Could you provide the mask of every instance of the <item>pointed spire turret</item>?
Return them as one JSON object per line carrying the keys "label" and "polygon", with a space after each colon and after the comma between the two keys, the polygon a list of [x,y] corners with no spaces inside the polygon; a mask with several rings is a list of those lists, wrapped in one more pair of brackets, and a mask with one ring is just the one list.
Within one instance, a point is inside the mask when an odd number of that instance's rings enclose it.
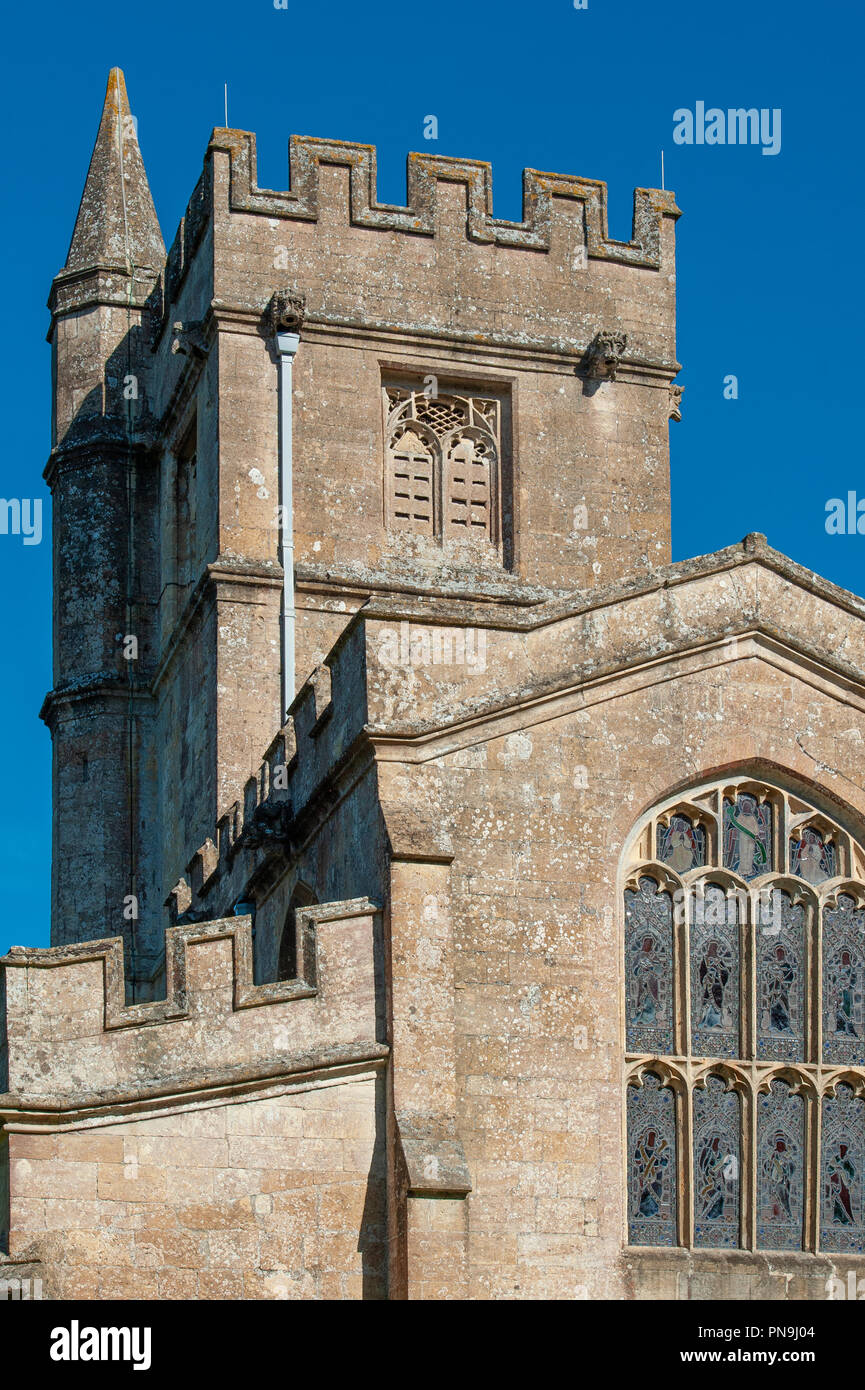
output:
{"label": "pointed spire turret", "polygon": [[165,249],[138,143],[135,121],[131,116],[123,71],[115,67],[110,72],[102,116],[66,263],[66,271],[79,271],[99,266],[159,269],[165,261]]}

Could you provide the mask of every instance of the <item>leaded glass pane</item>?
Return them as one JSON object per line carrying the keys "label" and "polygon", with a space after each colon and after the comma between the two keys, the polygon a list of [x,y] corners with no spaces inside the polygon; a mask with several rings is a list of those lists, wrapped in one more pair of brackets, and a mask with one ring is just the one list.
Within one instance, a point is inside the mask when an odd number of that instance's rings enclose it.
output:
{"label": "leaded glass pane", "polygon": [[646,1073],[641,1087],[629,1086],[627,1096],[629,1168],[629,1241],[636,1245],[669,1246],[677,1244],[676,1216],[677,1206],[675,1097],[654,1073]]}
{"label": "leaded glass pane", "polygon": [[695,824],[686,816],[679,814],[671,816],[669,826],[657,825],[657,859],[668,865],[677,873],[683,874],[696,867],[704,865],[706,861],[706,833],[703,827]]}
{"label": "leaded glass pane", "polygon": [[673,960],[672,901],[669,893],[660,891],[655,880],[645,877],[640,879],[638,891],[625,890],[627,1006],[627,1047],[629,1051],[671,1053],[674,1049],[673,1014]]}
{"label": "leaded glass pane", "polygon": [[865,927],[865,910],[855,910],[855,900],[848,895],[840,895],[837,907],[823,909],[823,1057],[826,1062],[849,1065],[865,1065]]}
{"label": "leaded glass pane", "polygon": [[865,1162],[865,1102],[855,1097],[852,1088],[843,1084],[838,1086],[836,1095],[824,1097],[822,1114],[821,1197],[821,1248],[826,1251],[865,1253],[865,1213],[863,1209],[863,1166]]}
{"label": "leaded glass pane", "polygon": [[735,897],[728,898],[723,888],[707,883],[703,894],[696,894],[693,901],[690,944],[691,962],[691,1006],[692,1054],[699,1056],[736,1056],[739,1049],[739,912]]}
{"label": "leaded glass pane", "polygon": [[769,1092],[758,1097],[757,1178],[758,1209],[757,1244],[765,1250],[802,1249],[804,1208],[803,1197],[804,1110],[802,1097],[791,1093],[789,1086],[782,1081],[774,1081]]}
{"label": "leaded glass pane", "polygon": [[747,793],[741,793],[734,801],[725,799],[723,821],[724,865],[745,879],[750,880],[770,871],[772,867],[772,806],[769,802],[760,803],[756,797]]}
{"label": "leaded glass pane", "polygon": [[791,838],[790,843],[790,858],[791,872],[816,886],[837,874],[837,852],[833,841],[826,839],[815,827],[806,827],[801,833],[799,838]]}
{"label": "leaded glass pane", "polygon": [[709,1077],[704,1090],[697,1089],[694,1093],[694,1244],[701,1247],[736,1248],[740,1242],[740,1106],[738,1094],[727,1089],[720,1077]]}
{"label": "leaded glass pane", "polygon": [[757,1055],[760,1059],[799,1060],[804,1059],[804,1007],[805,909],[802,904],[795,904],[787,893],[776,889],[772,895],[772,908],[758,919],[757,952],[758,975],[757,1022]]}

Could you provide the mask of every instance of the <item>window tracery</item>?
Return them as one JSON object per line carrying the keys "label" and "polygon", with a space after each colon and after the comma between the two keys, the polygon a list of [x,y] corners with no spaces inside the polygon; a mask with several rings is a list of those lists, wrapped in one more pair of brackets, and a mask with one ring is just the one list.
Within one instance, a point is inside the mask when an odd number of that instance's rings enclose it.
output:
{"label": "window tracery", "polygon": [[627,1105],[628,1241],[640,1245],[865,1253],[865,852],[849,832],[790,790],[745,777],[704,785],[650,812],[633,836],[624,878],[624,986]]}
{"label": "window tracery", "polygon": [[390,527],[433,536],[438,540],[470,540],[499,548],[501,537],[501,500],[502,401],[494,397],[448,393],[431,394],[411,387],[387,386],[383,388],[387,520]]}

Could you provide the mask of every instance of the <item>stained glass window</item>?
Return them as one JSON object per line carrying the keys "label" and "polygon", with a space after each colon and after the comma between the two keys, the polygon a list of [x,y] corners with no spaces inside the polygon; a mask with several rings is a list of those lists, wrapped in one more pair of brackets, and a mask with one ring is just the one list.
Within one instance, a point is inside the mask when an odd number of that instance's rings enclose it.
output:
{"label": "stained glass window", "polygon": [[705,829],[684,815],[672,815],[668,825],[659,824],[656,831],[658,860],[670,866],[676,873],[683,874],[696,867],[704,865],[706,861],[706,836]]}
{"label": "stained glass window", "polygon": [[759,1247],[771,1250],[801,1249],[803,1241],[804,1192],[803,1173],[804,1133],[804,1109],[802,1096],[792,1093],[788,1083],[776,1079],[768,1092],[758,1097],[757,1181],[758,1211],[757,1235]]}
{"label": "stained glass window", "polygon": [[738,1094],[728,1090],[722,1078],[713,1076],[708,1079],[705,1089],[695,1089],[694,1097],[694,1244],[701,1247],[736,1248],[740,1242],[740,1106]]}
{"label": "stained glass window", "polygon": [[790,862],[791,872],[813,885],[819,884],[832,877],[838,872],[836,847],[831,840],[827,839],[814,827],[806,827],[798,838],[792,838],[790,842]]}
{"label": "stained glass window", "polygon": [[855,1096],[851,1086],[839,1084],[834,1095],[823,1099],[821,1171],[821,1246],[823,1250],[850,1253],[865,1253],[865,1212],[863,1208],[863,1166],[865,1162],[865,1102]]}
{"label": "stained glass window", "polygon": [[761,802],[752,794],[744,793],[737,796],[735,800],[725,800],[723,828],[724,834],[724,865],[749,881],[773,869],[772,857],[772,808],[769,802]]}
{"label": "stained glass window", "polygon": [[630,1164],[629,1200],[629,1240],[635,1245],[670,1246],[677,1244],[676,1216],[677,1198],[675,1098],[671,1090],[663,1086],[660,1078],[653,1073],[646,1073],[641,1087],[629,1086],[627,1095],[628,1137]]}
{"label": "stained glass window", "polygon": [[703,892],[696,894],[693,901],[690,948],[692,1052],[701,1057],[736,1056],[739,1051],[739,912],[735,896],[728,897],[723,888],[707,883]]}
{"label": "stained glass window", "polygon": [[629,1049],[642,1052],[672,1052],[674,1048],[673,1013],[673,958],[672,901],[669,893],[660,891],[656,881],[645,876],[639,880],[638,891],[629,890],[625,893],[627,996],[627,1045]]}
{"label": "stained glass window", "polygon": [[796,793],[743,778],[700,785],[653,810],[628,841],[624,952],[630,1240],[640,1245],[686,1243],[695,1249],[735,1249],[752,1240],[760,1250],[865,1254],[865,844]]}
{"label": "stained glass window", "polygon": [[855,911],[855,901],[848,895],[840,895],[837,906],[823,909],[823,1056],[826,1062],[850,1065],[865,1065],[865,910]]}
{"label": "stained glass window", "polygon": [[804,1059],[804,1012],[805,910],[803,904],[794,904],[789,894],[777,889],[773,894],[772,910],[761,917],[757,930],[757,1054],[760,1059],[799,1060]]}

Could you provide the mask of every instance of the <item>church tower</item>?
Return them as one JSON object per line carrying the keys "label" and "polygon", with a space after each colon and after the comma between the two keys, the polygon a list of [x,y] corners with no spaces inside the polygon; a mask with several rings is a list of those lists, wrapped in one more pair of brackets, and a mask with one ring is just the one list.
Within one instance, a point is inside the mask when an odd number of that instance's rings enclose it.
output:
{"label": "church tower", "polygon": [[145,997],[157,986],[162,932],[179,905],[170,895],[223,812],[241,800],[300,685],[320,667],[352,615],[375,593],[464,600],[491,614],[535,604],[552,593],[599,589],[624,575],[645,573],[669,559],[668,417],[676,411],[674,201],[668,192],[636,190],[632,241],[608,238],[604,184],[526,170],[524,224],[494,218],[489,165],[423,155],[408,158],[408,208],[378,204],[373,148],[293,137],[290,193],[257,188],[253,134],[214,130],[202,175],[166,258],[121,74],[114,69],[68,259],[51,292],[56,434],[48,474],[55,496],[55,686],[43,710],[54,736],[54,942],[123,934],[131,991]]}

